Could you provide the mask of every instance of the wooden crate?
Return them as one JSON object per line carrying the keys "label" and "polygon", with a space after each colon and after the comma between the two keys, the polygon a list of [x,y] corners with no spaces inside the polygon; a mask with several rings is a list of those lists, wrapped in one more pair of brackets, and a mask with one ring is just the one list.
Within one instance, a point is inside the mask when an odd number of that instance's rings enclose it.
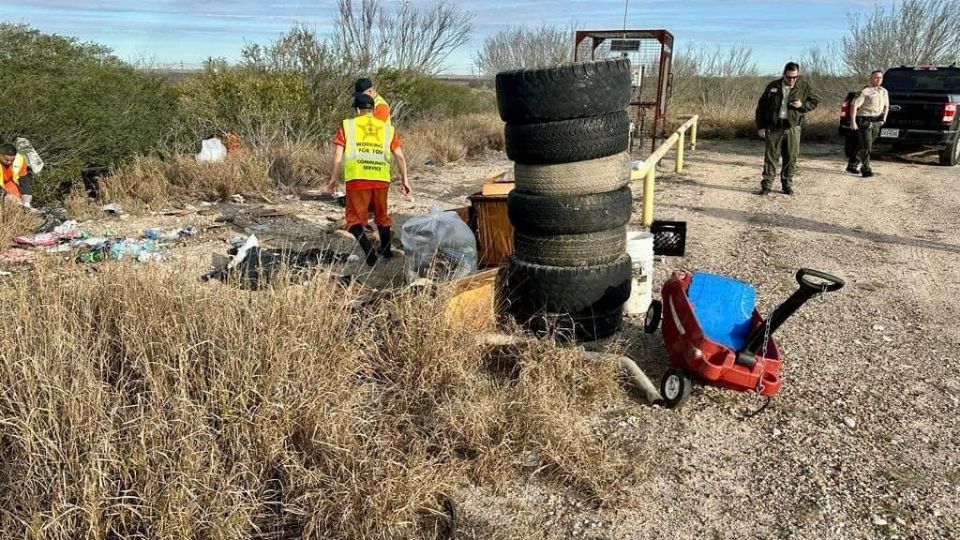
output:
{"label": "wooden crate", "polygon": [[514,249],[514,231],[507,214],[507,195],[495,195],[485,196],[481,193],[477,193],[467,198],[471,201],[474,215],[474,224],[478,245],[478,267],[487,268],[501,265],[507,262]]}

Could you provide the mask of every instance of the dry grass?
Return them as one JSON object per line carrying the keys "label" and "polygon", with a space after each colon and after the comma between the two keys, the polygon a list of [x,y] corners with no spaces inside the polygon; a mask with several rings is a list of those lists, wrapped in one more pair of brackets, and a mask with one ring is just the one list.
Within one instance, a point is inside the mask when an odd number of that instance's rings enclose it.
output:
{"label": "dry grass", "polygon": [[[754,120],[757,101],[766,85],[777,77],[761,77],[751,76],[725,77],[694,76],[676,79],[674,97],[669,105],[670,116],[667,127],[668,133],[684,122],[678,116],[688,114],[700,114],[698,135],[707,138],[756,138]],[[840,105],[847,92],[863,86],[864,82],[855,78],[812,74],[806,76],[821,98],[818,108],[807,115],[803,133],[804,140],[834,141],[839,140],[838,130]]]}
{"label": "dry grass", "polygon": [[0,200],[0,245],[4,246],[4,249],[12,244],[13,238],[22,235],[32,233],[41,223],[41,219],[18,204],[4,200]]}
{"label": "dry grass", "polygon": [[137,156],[129,163],[100,180],[100,198],[104,201],[120,203],[130,212],[145,208],[157,209],[171,199],[187,197],[208,200],[225,199],[234,194],[254,195],[268,193],[272,187],[268,174],[270,164],[267,158],[254,151],[246,151],[230,156],[222,162],[210,163],[199,163],[191,156],[178,156],[170,160],[165,160],[152,156]]}
{"label": "dry grass", "polygon": [[443,300],[407,295],[362,312],[351,311],[355,296],[318,278],[306,286],[288,286],[252,293],[230,287],[184,283],[180,273],[111,263],[90,277],[42,266],[0,292],[0,312],[10,324],[0,327],[0,416],[3,420],[0,486],[0,531],[4,538],[426,538],[442,536],[441,501],[457,486],[479,484],[494,488],[524,474],[568,485],[595,502],[620,502],[638,473],[627,449],[613,449],[586,426],[582,418],[618,391],[614,365],[590,363],[577,354],[545,343],[491,357],[464,343],[464,332],[436,315]]}
{"label": "dry grass", "polygon": [[[234,194],[263,195],[276,188],[298,190],[323,187],[329,178],[332,162],[333,149],[329,143],[292,142],[269,150],[266,154],[250,151],[235,155],[220,163],[197,163],[192,156],[179,156],[169,161],[151,156],[139,156],[100,181],[100,197],[103,202],[117,202],[130,212],[159,208],[172,199],[182,198],[225,199]],[[400,131],[402,146],[407,157],[409,171],[414,172],[427,164],[442,165],[478,156],[488,149],[502,150],[504,146],[502,121],[494,114],[472,114],[458,117],[422,123]],[[77,193],[69,203],[83,211],[82,194]]]}
{"label": "dry grass", "polygon": [[[740,104],[735,106],[697,112],[696,107],[677,105],[672,105],[673,110],[667,126],[667,134],[686,121],[679,115],[690,114],[700,114],[698,129],[698,137],[724,139],[757,137],[754,119],[756,105]],[[840,140],[837,129],[839,122],[839,103],[835,104],[826,103],[806,115],[803,136],[803,140],[828,141]]]}
{"label": "dry grass", "polygon": [[495,113],[473,114],[424,123],[413,127],[406,133],[400,132],[403,147],[411,170],[416,170],[429,162],[438,166],[478,156],[488,149],[503,150],[504,146],[503,123]]}

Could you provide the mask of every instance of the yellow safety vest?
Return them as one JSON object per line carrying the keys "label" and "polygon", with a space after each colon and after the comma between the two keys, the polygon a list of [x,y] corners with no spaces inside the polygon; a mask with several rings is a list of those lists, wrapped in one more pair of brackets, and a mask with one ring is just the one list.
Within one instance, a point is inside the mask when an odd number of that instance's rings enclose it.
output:
{"label": "yellow safety vest", "polygon": [[21,176],[18,172],[23,169],[26,162],[26,157],[22,154],[18,153],[10,167],[11,173],[11,178],[8,184],[6,173],[2,174],[3,188],[11,195],[18,198],[20,197],[19,184]]}
{"label": "yellow safety vest", "polygon": [[392,153],[390,148],[393,137],[393,129],[390,124],[374,118],[372,114],[367,114],[343,121],[343,129],[346,143],[344,151],[344,179],[346,183],[355,180],[365,180],[390,182],[391,178],[390,164],[392,159]]}

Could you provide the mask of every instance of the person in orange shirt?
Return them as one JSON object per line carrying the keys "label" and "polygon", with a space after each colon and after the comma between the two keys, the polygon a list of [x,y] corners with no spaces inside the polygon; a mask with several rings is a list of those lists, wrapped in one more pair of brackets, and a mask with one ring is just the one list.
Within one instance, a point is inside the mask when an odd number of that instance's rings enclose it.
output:
{"label": "person in orange shirt", "polygon": [[[400,140],[392,125],[374,116],[374,99],[367,94],[357,94],[354,101],[357,117],[344,120],[334,137],[334,156],[331,177],[326,189],[331,192],[337,188],[342,168],[346,189],[345,214],[346,228],[357,240],[366,257],[366,264],[373,266],[379,257],[392,258],[390,246],[392,220],[388,212],[387,198],[391,180],[391,162],[394,157],[400,168],[402,192],[407,196],[411,191],[405,158],[400,145]],[[375,251],[363,230],[372,208],[380,238],[380,248]]]}
{"label": "person in orange shirt", "polygon": [[374,107],[373,116],[381,121],[390,123],[391,119],[391,113],[389,105],[385,99],[375,89],[371,80],[367,78],[360,78],[355,83],[355,93],[369,95],[374,101]]}
{"label": "person in orange shirt", "polygon": [[2,144],[0,148],[0,170],[2,174],[4,193],[4,198],[10,198],[29,208],[31,204],[32,195],[31,194],[32,174],[25,156],[19,153],[13,144]]}

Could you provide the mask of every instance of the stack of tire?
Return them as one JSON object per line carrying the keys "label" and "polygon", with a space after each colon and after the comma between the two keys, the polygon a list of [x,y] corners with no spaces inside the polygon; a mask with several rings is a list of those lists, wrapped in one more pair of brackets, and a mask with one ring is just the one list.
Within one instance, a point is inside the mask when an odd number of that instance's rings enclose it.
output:
{"label": "stack of tire", "polygon": [[496,78],[498,109],[505,126],[506,155],[514,162],[515,187],[507,200],[509,220],[514,228],[514,254],[501,273],[499,295],[501,315],[507,315],[529,330],[584,341],[605,338],[621,329],[624,305],[631,293],[631,259],[626,253],[626,226],[631,216],[630,161],[628,153],[629,119],[627,112],[631,89],[629,59],[616,59],[594,62],[566,64],[550,68],[500,72]]}

